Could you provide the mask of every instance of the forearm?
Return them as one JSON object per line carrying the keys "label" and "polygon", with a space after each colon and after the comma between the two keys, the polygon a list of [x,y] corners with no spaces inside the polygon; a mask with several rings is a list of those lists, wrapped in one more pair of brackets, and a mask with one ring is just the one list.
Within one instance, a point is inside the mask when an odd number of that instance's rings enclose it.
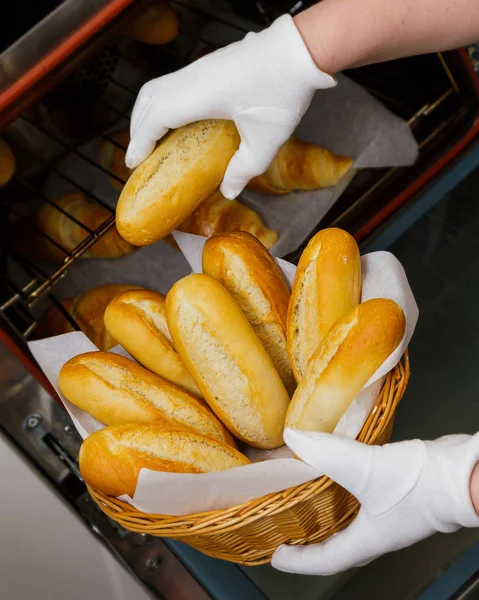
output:
{"label": "forearm", "polygon": [[317,66],[326,73],[333,74],[348,68],[409,56],[459,47],[479,40],[479,8],[477,0],[325,0],[295,17],[295,22]]}
{"label": "forearm", "polygon": [[479,514],[479,461],[475,467],[473,471],[471,476],[470,487],[471,497],[473,505],[477,513]]}

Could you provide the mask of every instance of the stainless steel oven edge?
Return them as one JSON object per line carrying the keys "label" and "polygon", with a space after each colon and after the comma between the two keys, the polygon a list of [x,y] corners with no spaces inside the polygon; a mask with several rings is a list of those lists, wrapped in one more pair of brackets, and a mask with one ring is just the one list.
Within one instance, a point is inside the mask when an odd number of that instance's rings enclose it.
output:
{"label": "stainless steel oven edge", "polygon": [[105,516],[90,498],[79,472],[76,459],[81,441],[67,413],[40,384],[6,345],[0,342],[0,359],[2,366],[0,373],[0,430],[10,443],[56,493],[59,500],[66,503],[85,524],[101,543],[105,544],[123,566],[136,576],[156,597],[162,600],[265,600],[267,599],[236,565],[210,558],[180,543],[126,531]]}

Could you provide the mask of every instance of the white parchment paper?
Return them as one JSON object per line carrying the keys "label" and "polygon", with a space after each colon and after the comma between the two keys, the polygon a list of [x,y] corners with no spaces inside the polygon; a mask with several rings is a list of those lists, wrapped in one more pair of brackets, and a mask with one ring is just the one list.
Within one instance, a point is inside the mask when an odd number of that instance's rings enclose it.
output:
{"label": "white parchment paper", "polygon": [[[256,463],[227,471],[205,474],[187,474],[165,473],[142,469],[133,498],[123,497],[142,512],[176,515],[182,515],[229,507],[306,482],[321,475],[316,470],[293,458],[286,446],[272,451],[241,448]],[[345,413],[335,429],[335,434],[355,438],[362,427],[380,391],[385,374],[399,361],[411,338],[418,318],[418,309],[410,288],[403,268],[394,256],[387,252],[375,252],[362,257],[363,283],[363,300],[378,297],[386,297],[395,300],[404,310],[407,322],[406,333],[400,345],[381,366]],[[60,370],[65,362],[75,355],[97,349],[82,332],[76,332],[29,343],[30,350],[63,401],[80,435],[84,438],[104,425],[70,403],[62,396],[57,383]],[[205,238],[175,232],[176,239],[192,271],[201,271],[201,255]],[[278,263],[290,283],[294,279],[295,266],[277,258]],[[117,347],[113,351],[125,354],[123,348]]]}

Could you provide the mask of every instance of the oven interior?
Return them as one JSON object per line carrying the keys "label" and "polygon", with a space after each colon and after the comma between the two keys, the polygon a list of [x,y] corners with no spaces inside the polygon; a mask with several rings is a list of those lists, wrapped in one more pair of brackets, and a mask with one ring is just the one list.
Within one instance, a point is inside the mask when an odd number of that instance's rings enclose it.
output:
{"label": "oven interior", "polygon": [[[181,32],[174,41],[162,46],[148,46],[119,35],[121,24],[103,38],[102,47],[76,67],[37,102],[24,110],[2,133],[14,151],[17,163],[16,175],[0,192],[1,227],[0,238],[1,279],[0,296],[0,316],[8,332],[20,344],[35,338],[38,319],[49,305],[55,304],[74,327],[78,329],[57,298],[54,287],[68,273],[75,273],[75,264],[88,249],[114,225],[114,207],[116,196],[106,203],[87,182],[99,175],[121,182],[117,174],[110,172],[100,163],[96,146],[99,139],[121,147],[111,133],[128,126],[129,115],[140,86],[152,78],[178,69],[210,50],[242,38],[248,30],[258,30],[271,15],[255,10],[238,9],[237,2],[205,2],[182,0],[173,4],[180,16]],[[347,74],[362,85],[393,112],[408,122],[420,147],[419,161],[412,167],[360,170],[318,227],[335,225],[345,228],[363,242],[362,228],[381,210],[468,131],[477,113],[477,95],[460,51],[411,58],[353,70]],[[64,257],[56,263],[44,263],[18,245],[19,238],[49,237],[36,228],[32,215],[39,202],[47,202],[61,212],[48,190],[53,179],[58,189],[84,192],[91,201],[103,205],[109,215],[101,225],[93,230],[80,223],[85,232],[83,241],[71,251],[49,238]],[[295,262],[305,244],[287,258]],[[70,214],[64,213],[65,219],[74,219]]]}

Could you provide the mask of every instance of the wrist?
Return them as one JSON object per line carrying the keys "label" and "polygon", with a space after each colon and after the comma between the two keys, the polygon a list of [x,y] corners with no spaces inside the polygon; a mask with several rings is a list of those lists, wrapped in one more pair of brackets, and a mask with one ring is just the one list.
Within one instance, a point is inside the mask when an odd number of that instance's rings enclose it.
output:
{"label": "wrist", "polygon": [[479,516],[479,461],[475,466],[472,472],[470,482],[470,491],[472,503]]}

